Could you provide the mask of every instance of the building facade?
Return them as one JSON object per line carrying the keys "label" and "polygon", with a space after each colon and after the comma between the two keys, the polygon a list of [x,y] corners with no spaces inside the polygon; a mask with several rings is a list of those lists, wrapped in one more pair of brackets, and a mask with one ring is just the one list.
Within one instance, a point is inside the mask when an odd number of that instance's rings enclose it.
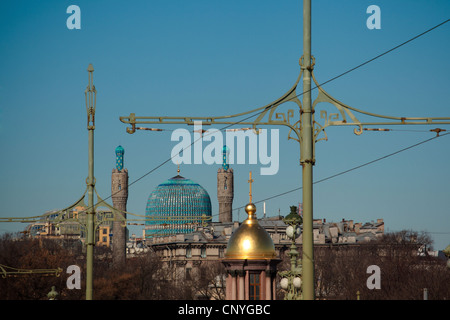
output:
{"label": "building facade", "polygon": [[[285,258],[290,249],[291,241],[286,234],[286,226],[281,215],[266,214],[265,209],[263,217],[257,220],[259,227],[264,230],[273,245],[274,251],[273,259],[234,259],[229,255],[229,243],[232,236],[246,223],[236,221],[232,206],[234,195],[234,173],[227,163],[224,147],[224,162],[217,174],[217,197],[219,205],[219,222],[212,222],[211,202],[208,192],[197,183],[180,175],[178,170],[178,175],[158,185],[148,198],[146,209],[146,223],[143,238],[139,245],[133,244],[128,238],[125,220],[128,195],[128,171],[123,165],[124,150],[120,145],[116,150],[116,166],[113,170],[111,178],[112,199],[115,210],[98,212],[106,218],[96,231],[97,246],[112,246],[114,264],[121,265],[129,258],[141,253],[152,251],[158,255],[168,264],[175,266],[178,280],[188,280],[203,266],[214,263],[224,264],[228,271],[227,278],[228,298],[235,299],[275,299],[273,286],[273,282],[277,260]],[[377,239],[384,234],[384,223],[382,219],[365,223],[361,223],[343,219],[338,222],[328,222],[324,219],[315,219],[313,225],[314,245],[319,246],[358,244]],[[28,226],[29,235],[40,237],[83,239],[87,236],[81,225],[85,222],[85,207],[77,206],[70,210],[62,220],[55,221],[58,211],[47,212],[41,220]],[[301,247],[302,235],[296,239],[296,243]],[[221,284],[225,287],[225,281]]]}

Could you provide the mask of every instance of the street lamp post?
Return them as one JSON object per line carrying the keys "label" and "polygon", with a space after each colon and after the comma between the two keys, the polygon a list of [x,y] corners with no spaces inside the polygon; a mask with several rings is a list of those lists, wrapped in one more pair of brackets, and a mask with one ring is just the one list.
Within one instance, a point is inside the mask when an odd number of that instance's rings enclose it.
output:
{"label": "street lamp post", "polygon": [[58,291],[57,293],[56,288],[57,287],[53,286],[52,285],[51,290],[47,295],[47,296],[49,299],[50,300],[56,300],[57,295],[58,297]]}
{"label": "street lamp post", "polygon": [[314,139],[312,114],[313,112],[311,98],[311,70],[312,72],[311,57],[311,0],[303,0],[303,67],[303,106],[300,111],[302,125],[300,130],[301,142],[301,153],[300,163],[302,167],[303,200],[303,248],[302,252],[303,276],[303,294],[305,299],[310,300],[314,300],[314,263],[313,240],[313,168],[315,161],[313,152]]}
{"label": "street lamp post", "polygon": [[86,107],[88,119],[87,123],[88,135],[88,177],[86,181],[88,189],[88,207],[86,212],[87,216],[87,226],[86,224],[87,231],[86,244],[87,248],[86,253],[86,300],[92,300],[93,296],[93,264],[95,240],[95,213],[96,211],[94,203],[94,189],[95,185],[94,170],[94,141],[95,119],[96,97],[96,90],[93,84],[93,74],[94,68],[90,63],[87,70],[89,74],[89,82],[85,91]]}
{"label": "street lamp post", "polygon": [[280,283],[282,289],[286,290],[285,300],[299,300],[303,299],[301,287],[302,283],[302,264],[301,259],[298,259],[299,254],[296,245],[296,239],[301,235],[300,226],[302,223],[302,218],[297,213],[297,206],[290,206],[291,212],[282,221],[287,225],[286,234],[292,241],[288,255],[290,256],[290,270],[286,271],[281,271],[278,273],[282,279]]}

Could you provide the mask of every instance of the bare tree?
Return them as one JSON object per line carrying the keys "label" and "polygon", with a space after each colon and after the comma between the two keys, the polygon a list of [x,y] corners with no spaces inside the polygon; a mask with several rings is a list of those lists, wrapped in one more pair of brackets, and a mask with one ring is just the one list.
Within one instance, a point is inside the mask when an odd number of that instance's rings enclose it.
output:
{"label": "bare tree", "polygon": [[199,267],[197,268],[190,281],[190,286],[192,289],[192,294],[195,299],[220,300],[225,300],[225,291],[226,273],[225,268],[220,261],[203,261]]}
{"label": "bare tree", "polygon": [[[427,255],[426,248],[431,248],[432,242],[427,234],[410,231],[402,231],[395,233],[389,233],[377,241],[356,245],[319,247],[315,248],[315,252],[317,288],[317,298],[322,299],[356,299],[358,291],[361,299],[374,299],[379,300],[383,299],[406,300],[423,298],[423,289],[427,288],[431,299],[450,299],[450,293],[450,273],[444,261]],[[380,267],[380,275],[381,289],[369,289],[367,285],[367,279],[372,275],[366,271],[371,264]]]}
{"label": "bare tree", "polygon": [[64,248],[64,243],[46,239],[39,239],[19,238],[10,234],[6,234],[0,240],[0,263],[12,268],[32,271],[38,269],[61,269],[61,273],[57,278],[55,275],[45,276],[31,272],[28,274],[23,274],[12,277],[0,278],[0,299],[23,299],[34,300],[47,299],[47,295],[53,285],[57,290],[60,298],[64,298],[77,299],[81,297],[79,290],[71,291],[66,288],[66,278],[64,273],[68,266],[77,263],[76,258],[76,254],[80,248],[76,243],[72,243],[69,250]]}

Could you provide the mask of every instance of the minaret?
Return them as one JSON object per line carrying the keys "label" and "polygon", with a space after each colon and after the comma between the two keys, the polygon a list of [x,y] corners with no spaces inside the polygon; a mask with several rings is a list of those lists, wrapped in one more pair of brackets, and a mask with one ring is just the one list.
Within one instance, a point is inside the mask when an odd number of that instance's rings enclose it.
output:
{"label": "minaret", "polygon": [[229,150],[227,146],[223,146],[223,161],[222,168],[219,169],[217,175],[217,192],[219,207],[219,222],[232,222],[232,204],[234,196],[234,176],[233,169],[229,167],[228,160]]}
{"label": "minaret", "polygon": [[[126,207],[128,195],[128,170],[123,168],[124,162],[124,150],[122,146],[118,146],[115,151],[116,155],[116,166],[112,171],[111,189],[113,205],[113,207],[121,211],[126,211]],[[126,218],[126,214],[119,212],[115,213],[119,215],[113,223],[113,237],[112,241],[113,255],[113,264],[116,266],[123,266],[126,259],[126,222],[120,217]]]}

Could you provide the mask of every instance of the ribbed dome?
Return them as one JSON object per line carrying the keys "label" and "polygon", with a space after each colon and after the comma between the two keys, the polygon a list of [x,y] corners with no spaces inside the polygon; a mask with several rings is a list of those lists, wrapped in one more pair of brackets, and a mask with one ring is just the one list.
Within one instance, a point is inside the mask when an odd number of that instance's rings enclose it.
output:
{"label": "ribbed dome", "polygon": [[270,236],[264,228],[260,226],[255,214],[256,208],[253,203],[249,203],[244,210],[248,213],[248,217],[234,233],[229,240],[225,256],[228,259],[272,259],[276,257],[276,254],[274,244]]}
{"label": "ribbed dome", "polygon": [[156,218],[155,220],[146,222],[146,235],[149,236],[193,232],[196,226],[202,223],[202,216],[211,217],[211,201],[208,193],[203,187],[191,180],[178,175],[160,184],[149,196],[146,209],[146,216]]}

